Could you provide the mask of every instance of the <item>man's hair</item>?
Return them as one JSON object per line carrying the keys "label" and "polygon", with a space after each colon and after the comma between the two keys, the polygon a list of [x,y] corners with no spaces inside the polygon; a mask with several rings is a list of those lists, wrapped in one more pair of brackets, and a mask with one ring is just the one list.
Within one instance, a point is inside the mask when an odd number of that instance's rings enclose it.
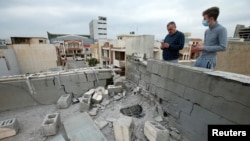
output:
{"label": "man's hair", "polygon": [[172,25],[176,26],[175,22],[173,21],[172,21],[168,23],[167,26],[168,27],[170,26],[168,25]]}
{"label": "man's hair", "polygon": [[209,8],[207,10],[203,11],[203,16],[206,15],[210,18],[211,17],[213,17],[215,21],[216,21],[219,15],[219,8],[217,7],[213,7]]}

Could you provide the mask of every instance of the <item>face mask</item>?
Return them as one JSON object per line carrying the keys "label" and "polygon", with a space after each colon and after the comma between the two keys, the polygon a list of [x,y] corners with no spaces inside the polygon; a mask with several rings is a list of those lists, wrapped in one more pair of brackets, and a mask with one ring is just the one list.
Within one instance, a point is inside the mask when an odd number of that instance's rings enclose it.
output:
{"label": "face mask", "polygon": [[202,23],[204,26],[208,26],[209,24],[207,20],[203,20]]}

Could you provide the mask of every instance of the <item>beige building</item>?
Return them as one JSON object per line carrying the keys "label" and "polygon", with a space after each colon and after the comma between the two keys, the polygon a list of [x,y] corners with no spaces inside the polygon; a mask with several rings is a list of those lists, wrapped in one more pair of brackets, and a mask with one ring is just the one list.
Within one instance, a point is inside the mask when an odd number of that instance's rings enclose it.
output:
{"label": "beige building", "polygon": [[33,73],[50,70],[52,68],[56,68],[57,66],[56,60],[57,61],[56,49],[53,45],[49,44],[47,44],[47,39],[42,37],[11,37],[12,44],[11,45],[7,45],[9,49],[13,49],[15,53],[20,71],[21,74],[29,73]]}

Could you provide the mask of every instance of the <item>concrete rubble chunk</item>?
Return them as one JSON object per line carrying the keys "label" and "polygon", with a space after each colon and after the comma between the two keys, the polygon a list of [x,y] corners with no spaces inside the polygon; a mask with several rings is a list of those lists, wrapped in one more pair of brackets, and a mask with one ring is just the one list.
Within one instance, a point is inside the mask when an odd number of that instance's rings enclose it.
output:
{"label": "concrete rubble chunk", "polygon": [[90,90],[85,93],[84,92],[84,97],[88,98],[89,97],[93,97],[91,96],[95,93],[95,89],[90,89]]}
{"label": "concrete rubble chunk", "polygon": [[96,92],[95,92],[92,98],[92,102],[95,103],[100,103],[102,101],[103,97],[103,96],[102,92],[98,91]]}
{"label": "concrete rubble chunk", "polygon": [[134,128],[134,123],[132,119],[132,117],[125,116],[121,115],[119,119],[115,122],[114,122],[113,126],[115,138],[116,141],[132,141],[132,137]]}
{"label": "concrete rubble chunk", "polygon": [[105,92],[105,88],[101,86],[100,86],[96,88],[95,91],[96,92],[101,92],[103,95]]}
{"label": "concrete rubble chunk", "polygon": [[103,96],[105,98],[109,98],[109,93],[107,89],[105,89]]}
{"label": "concrete rubble chunk", "polygon": [[95,120],[95,124],[100,128],[98,129],[102,129],[107,126],[109,122],[108,122],[102,118],[99,118]]}
{"label": "concrete rubble chunk", "polygon": [[158,122],[164,121],[163,120],[162,116],[157,116],[153,118],[155,119],[154,120]]}
{"label": "concrete rubble chunk", "polygon": [[69,107],[71,103],[72,99],[72,98],[71,94],[65,94],[61,96],[57,102],[57,107],[61,109],[64,109]]}
{"label": "concrete rubble chunk", "polygon": [[89,112],[89,115],[92,116],[96,116],[98,112],[98,108],[94,107],[96,108],[92,108]]}
{"label": "concrete rubble chunk", "polygon": [[60,123],[60,114],[58,113],[53,113],[55,114],[50,114],[46,115],[42,123],[41,128],[41,134],[44,136],[48,136],[55,135],[57,133]]}
{"label": "concrete rubble chunk", "polygon": [[115,75],[113,78],[113,82],[115,86],[119,86],[123,84],[123,78],[119,75]]}
{"label": "concrete rubble chunk", "polygon": [[16,135],[18,133],[19,127],[18,120],[15,118],[11,118],[13,119],[9,119],[1,121],[0,122],[0,139],[7,138],[5,137],[10,137]]}
{"label": "concrete rubble chunk", "polygon": [[112,85],[108,85],[108,89],[107,87],[109,93],[115,92],[116,93],[121,93],[122,91],[123,90],[121,85],[119,86]]}
{"label": "concrete rubble chunk", "polygon": [[169,139],[169,130],[164,127],[158,123],[153,121],[146,121],[144,127],[144,134],[147,138],[150,141],[168,141]]}
{"label": "concrete rubble chunk", "polygon": [[115,101],[116,100],[119,100],[124,96],[120,93],[118,93],[118,94],[114,96]]}
{"label": "concrete rubble chunk", "polygon": [[79,109],[80,112],[89,111],[91,104],[91,97],[87,98],[82,97],[80,100]]}

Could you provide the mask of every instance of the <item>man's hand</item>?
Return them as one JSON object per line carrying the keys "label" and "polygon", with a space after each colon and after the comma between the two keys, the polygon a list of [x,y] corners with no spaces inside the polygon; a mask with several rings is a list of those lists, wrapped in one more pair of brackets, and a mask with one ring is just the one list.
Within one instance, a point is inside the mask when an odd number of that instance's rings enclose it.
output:
{"label": "man's hand", "polygon": [[167,43],[163,43],[162,41],[161,46],[161,48],[164,49],[165,48],[169,48],[169,44]]}
{"label": "man's hand", "polygon": [[192,50],[195,51],[202,51],[204,48],[204,46],[199,44],[195,46],[192,46]]}

